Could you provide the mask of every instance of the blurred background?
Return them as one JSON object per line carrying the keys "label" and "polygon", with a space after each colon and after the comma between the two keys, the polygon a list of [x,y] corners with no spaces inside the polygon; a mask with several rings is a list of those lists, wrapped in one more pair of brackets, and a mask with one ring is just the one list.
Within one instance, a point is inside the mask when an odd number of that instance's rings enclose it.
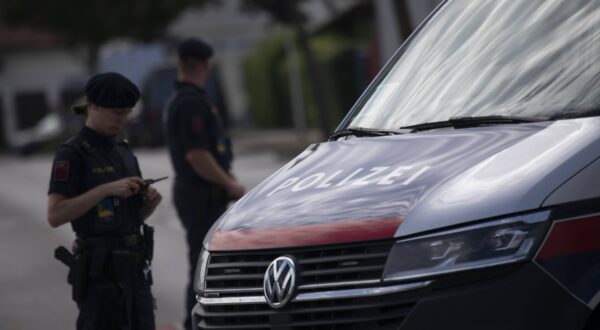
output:
{"label": "blurred background", "polygon": [[[0,329],[74,329],[76,311],[66,280],[67,268],[52,258],[54,248],[60,244],[69,246],[74,236],[69,225],[53,230],[46,223],[46,197],[53,153],[64,140],[79,130],[84,120],[70,113],[70,106],[82,99],[85,82],[94,73],[115,71],[125,75],[141,88],[143,96],[131,115],[125,133],[138,157],[145,177],[172,176],[172,169],[165,149],[162,128],[162,111],[176,80],[175,49],[178,41],[191,36],[202,38],[214,46],[213,71],[206,88],[211,99],[216,104],[233,139],[235,156],[234,167],[243,183],[251,188],[271,174],[309,144],[325,140],[393,53],[441,0],[127,0],[68,0],[50,1],[28,0],[0,0],[0,245]],[[184,236],[170,199],[171,182],[167,180],[156,185],[164,197],[162,204],[149,221],[157,228],[154,293],[158,301],[157,324],[164,329],[177,329],[182,318],[185,278],[187,271]]]}

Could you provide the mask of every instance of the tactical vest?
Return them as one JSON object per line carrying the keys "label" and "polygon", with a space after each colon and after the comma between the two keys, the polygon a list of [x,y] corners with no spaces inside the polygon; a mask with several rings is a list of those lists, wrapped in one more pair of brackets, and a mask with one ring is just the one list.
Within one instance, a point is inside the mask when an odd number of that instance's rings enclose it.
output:
{"label": "tactical vest", "polygon": [[[217,113],[213,112],[215,123],[210,129],[210,133],[211,139],[209,145],[209,151],[213,156],[219,165],[226,171],[230,170],[233,157],[231,141],[224,133],[224,128]],[[189,86],[182,86],[176,93],[167,103],[167,110],[164,114],[164,119],[168,144],[174,143],[171,140],[175,138],[176,142],[180,139],[179,132],[176,126],[177,122],[176,118],[178,114],[175,110],[184,97],[197,97],[204,98],[204,96]],[[182,152],[180,149],[176,152]]]}
{"label": "tactical vest", "polygon": [[[141,176],[137,160],[129,148],[127,142],[123,141],[116,142],[112,151],[113,155],[109,155],[106,150],[90,145],[83,136],[77,135],[67,141],[64,146],[71,148],[79,155],[83,162],[83,177],[79,187],[82,193],[102,184],[133,176]],[[80,238],[128,235],[138,233],[143,221],[141,210],[143,201],[140,193],[128,198],[110,197],[104,199],[79,218],[71,222],[73,229]]]}

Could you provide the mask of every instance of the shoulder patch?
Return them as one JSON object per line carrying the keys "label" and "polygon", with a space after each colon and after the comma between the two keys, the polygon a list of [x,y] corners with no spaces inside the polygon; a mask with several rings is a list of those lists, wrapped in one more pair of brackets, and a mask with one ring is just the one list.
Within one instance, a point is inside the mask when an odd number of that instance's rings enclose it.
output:
{"label": "shoulder patch", "polygon": [[204,120],[199,116],[192,118],[192,128],[195,134],[196,133],[202,133],[204,130],[205,125],[204,124]]}
{"label": "shoulder patch", "polygon": [[69,161],[56,161],[54,164],[53,176],[53,180],[56,181],[67,181],[69,176],[69,169],[70,165]]}

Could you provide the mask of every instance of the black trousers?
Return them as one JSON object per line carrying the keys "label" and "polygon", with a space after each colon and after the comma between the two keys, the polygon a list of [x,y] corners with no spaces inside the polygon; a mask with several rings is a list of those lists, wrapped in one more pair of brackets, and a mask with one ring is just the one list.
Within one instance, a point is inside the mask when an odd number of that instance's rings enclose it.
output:
{"label": "black trousers", "polygon": [[155,318],[154,314],[155,304],[150,288],[141,270],[132,275],[130,279],[119,284],[114,281],[106,279],[89,279],[84,302],[78,303],[79,313],[76,325],[78,330],[103,330],[107,329],[148,330],[155,330]]}
{"label": "black trousers", "polygon": [[186,238],[188,246],[188,251],[189,273],[186,300],[186,317],[184,323],[185,330],[192,330],[191,319],[191,311],[196,302],[193,284],[194,277],[196,270],[196,265],[202,248],[202,244],[205,236],[213,224],[223,213],[226,209],[228,204],[226,193],[223,189],[216,186],[202,186],[194,185],[176,180],[174,185],[173,192],[174,203],[179,217],[186,231]]}

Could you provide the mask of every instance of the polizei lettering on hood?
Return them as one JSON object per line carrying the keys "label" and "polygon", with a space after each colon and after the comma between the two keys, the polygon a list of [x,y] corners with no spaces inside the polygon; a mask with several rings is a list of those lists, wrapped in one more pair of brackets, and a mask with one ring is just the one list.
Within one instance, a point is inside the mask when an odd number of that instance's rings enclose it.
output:
{"label": "polizei lettering on hood", "polygon": [[276,193],[283,190],[288,190],[292,192],[296,192],[308,189],[324,189],[345,186],[387,185],[397,184],[404,185],[408,185],[429,169],[430,165],[418,168],[411,166],[404,166],[394,167],[382,166],[380,167],[373,167],[369,169],[359,168],[351,172],[340,170],[333,173],[318,172],[304,177],[292,177],[287,179],[269,193],[267,197],[271,196]]}

